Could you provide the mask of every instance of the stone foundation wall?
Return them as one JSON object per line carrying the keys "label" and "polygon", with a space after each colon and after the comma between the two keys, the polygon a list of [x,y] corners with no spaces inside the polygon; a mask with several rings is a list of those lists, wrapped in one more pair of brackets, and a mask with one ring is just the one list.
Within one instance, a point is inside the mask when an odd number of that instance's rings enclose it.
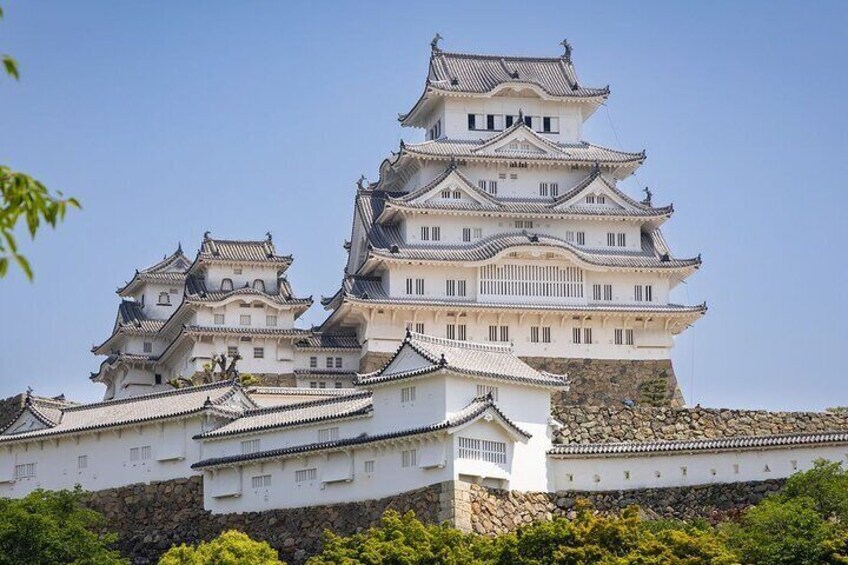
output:
{"label": "stone foundation wall", "polygon": [[106,515],[107,530],[119,533],[118,549],[136,565],[153,564],[172,545],[211,539],[227,529],[238,529],[256,539],[266,541],[279,551],[281,558],[291,564],[300,563],[320,549],[320,539],[325,528],[344,535],[355,533],[375,524],[386,509],[393,508],[401,512],[412,510],[424,521],[436,523],[451,519],[451,514],[442,511],[443,506],[450,508],[450,495],[451,483],[439,484],[384,499],[353,503],[237,514],[214,515],[203,509],[202,477],[194,477],[149,484],[141,484],[89,493],[88,506]]}
{"label": "stone foundation wall", "polygon": [[559,394],[555,403],[565,405],[584,405],[619,406],[626,400],[642,403],[648,392],[647,388],[659,382],[663,384],[666,390],[661,401],[662,405],[683,406],[683,398],[670,360],[618,360],[576,359],[533,357],[521,357],[525,362],[538,370],[542,370],[556,374],[567,374],[571,383],[570,390]]}
{"label": "stone foundation wall", "polygon": [[603,512],[616,511],[634,504],[642,508],[647,518],[673,518],[682,519],[703,518],[716,522],[755,504],[770,493],[778,490],[782,484],[782,479],[761,482],[625,491],[599,492],[523,493],[490,489],[473,484],[461,483],[456,497],[462,501],[458,506],[458,512],[469,525],[469,530],[485,535],[500,534],[515,530],[519,526],[542,520],[549,520],[555,516],[569,516],[579,498],[586,499],[597,509]]}
{"label": "stone foundation wall", "polygon": [[553,414],[565,426],[557,431],[556,443],[597,443],[631,441],[679,440],[821,432],[848,430],[848,413],[824,412],[772,412],[757,410],[718,409],[697,407],[683,408],[572,406],[554,405]]}

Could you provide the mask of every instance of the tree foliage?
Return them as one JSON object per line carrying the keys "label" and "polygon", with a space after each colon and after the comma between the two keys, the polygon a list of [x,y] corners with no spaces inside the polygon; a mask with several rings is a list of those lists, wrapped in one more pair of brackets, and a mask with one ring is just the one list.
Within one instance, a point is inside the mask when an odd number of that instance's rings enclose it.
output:
{"label": "tree foliage", "polygon": [[121,558],[118,553],[107,547],[117,539],[114,535],[101,535],[95,532],[104,524],[103,516],[82,506],[81,501],[83,494],[80,489],[72,491],[48,491],[36,490],[20,500],[0,499],[0,565],[59,565],[63,564],[84,565],[128,565],[129,561]]}
{"label": "tree foliage", "polygon": [[[0,279],[7,274],[10,263],[17,263],[28,279],[33,280],[33,271],[27,258],[20,252],[15,233],[19,221],[23,220],[31,239],[35,237],[43,222],[55,228],[64,218],[68,207],[80,208],[79,202],[74,198],[65,198],[60,191],[53,194],[41,183],[27,174],[13,171],[10,167],[0,165]],[[0,60],[6,73],[18,81],[20,76],[17,62],[9,54],[0,54]],[[0,20],[3,16],[2,6],[0,7]]]}
{"label": "tree foliage", "polygon": [[279,558],[277,552],[266,542],[260,542],[253,540],[245,534],[234,530],[224,532],[209,542],[203,542],[196,546],[181,545],[172,548],[162,556],[158,565],[285,565]]}
{"label": "tree foliage", "polygon": [[445,525],[440,526],[423,524],[411,511],[402,515],[391,508],[384,513],[378,526],[371,528],[364,532],[344,537],[325,531],[322,552],[307,561],[307,565],[333,565],[337,564],[354,565],[362,564],[373,565],[383,564],[412,565],[483,565],[491,562],[493,547],[489,539],[463,532]]}

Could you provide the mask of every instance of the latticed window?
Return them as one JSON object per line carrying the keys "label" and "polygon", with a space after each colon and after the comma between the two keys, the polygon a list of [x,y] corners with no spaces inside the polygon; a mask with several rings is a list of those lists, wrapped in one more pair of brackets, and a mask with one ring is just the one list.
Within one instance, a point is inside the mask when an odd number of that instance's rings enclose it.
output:
{"label": "latticed window", "polygon": [[479,460],[497,464],[507,464],[506,442],[501,442],[472,438],[458,437],[458,454],[459,458],[464,459]]}
{"label": "latticed window", "polygon": [[263,475],[259,476],[255,476],[251,478],[251,484],[252,488],[256,489],[261,488],[267,488],[271,486],[271,475]]}
{"label": "latticed window", "polygon": [[401,452],[402,466],[404,468],[410,468],[417,467],[418,464],[417,459],[417,449],[412,449],[408,450],[405,450]]}
{"label": "latticed window", "polygon": [[317,479],[317,468],[307,468],[309,469],[295,470],[295,482],[302,482],[313,481]]}
{"label": "latticed window", "polygon": [[408,402],[414,402],[416,399],[416,389],[415,385],[410,387],[403,387],[401,390],[401,401],[405,403]]}
{"label": "latticed window", "polygon": [[480,294],[485,295],[525,296],[571,298],[583,298],[584,276],[583,270],[577,267],[563,267],[555,266],[506,264],[504,265],[486,265],[480,268]]}
{"label": "latticed window", "polygon": [[318,429],[318,441],[321,442],[336,441],[339,437],[339,427],[331,427],[331,428]]}
{"label": "latticed window", "polygon": [[260,439],[253,439],[251,440],[246,440],[241,442],[241,454],[244,455],[255,453],[260,450]]}
{"label": "latticed window", "polygon": [[499,390],[497,386],[489,385],[482,385],[478,384],[476,387],[477,391],[477,396],[482,397],[491,394],[493,400],[498,401],[498,394]]}
{"label": "latticed window", "polygon": [[36,476],[36,463],[28,463],[24,464],[20,464],[15,466],[15,478],[18,479],[27,478]]}

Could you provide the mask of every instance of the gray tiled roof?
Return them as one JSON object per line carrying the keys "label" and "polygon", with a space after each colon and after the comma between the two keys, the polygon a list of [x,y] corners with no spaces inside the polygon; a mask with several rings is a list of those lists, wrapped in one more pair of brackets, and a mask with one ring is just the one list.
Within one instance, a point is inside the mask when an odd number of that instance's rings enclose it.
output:
{"label": "gray tiled roof", "polygon": [[307,336],[311,333],[310,330],[294,328],[289,329],[269,327],[258,327],[248,326],[242,327],[220,326],[188,325],[184,327],[185,333],[189,335],[194,334],[221,334],[244,335],[269,336]]}
{"label": "gray tiled roof", "polygon": [[420,427],[373,435],[365,434],[355,437],[320,443],[313,443],[263,451],[245,455],[237,455],[206,459],[192,465],[192,469],[201,469],[282,458],[316,452],[329,451],[426,434],[448,430],[468,423],[487,412],[491,413],[518,436],[528,439],[532,436],[520,428],[500,411],[490,396],[475,399],[462,410],[439,422]]}
{"label": "gray tiled roof", "polygon": [[196,439],[211,439],[266,430],[305,425],[367,415],[373,410],[370,392],[352,392],[348,391],[347,395],[282,406],[272,406],[248,410],[239,418],[219,428],[195,436]]}
{"label": "gray tiled roof", "polygon": [[129,300],[123,300],[119,306],[118,323],[120,330],[131,332],[155,334],[164,325],[164,320],[153,320],[148,318],[143,310],[143,306],[137,302]]}
{"label": "gray tiled roof", "polygon": [[312,297],[299,298],[292,296],[290,284],[283,277],[280,281],[277,295],[253,288],[248,285],[228,291],[214,290],[209,290],[202,276],[192,275],[186,279],[185,295],[187,302],[217,302],[233,296],[256,296],[265,298],[279,304],[296,305],[312,305]]}
{"label": "gray tiled roof", "polygon": [[330,334],[319,332],[315,332],[311,334],[295,341],[294,346],[300,350],[359,350],[361,347],[355,334]]}
{"label": "gray tiled roof", "polygon": [[485,261],[493,258],[500,253],[513,247],[534,246],[547,246],[569,251],[577,259],[591,265],[614,268],[664,270],[698,268],[701,263],[700,257],[685,259],[665,258],[656,252],[652,235],[648,233],[642,233],[642,249],[638,251],[629,251],[598,249],[588,250],[553,236],[526,231],[496,234],[467,245],[410,245],[398,246],[396,251],[391,248],[373,248],[371,254],[384,258],[403,260],[466,262]]}
{"label": "gray tiled roof", "polygon": [[357,372],[346,369],[324,368],[309,368],[307,369],[295,369],[294,374],[299,377],[306,377],[313,376],[318,377],[355,378]]}
{"label": "gray tiled roof", "polygon": [[528,57],[470,54],[448,52],[436,50],[432,52],[427,83],[431,88],[449,92],[470,93],[487,93],[504,83],[529,83],[537,86],[551,96],[570,98],[606,97],[609,93],[609,88],[593,88],[580,85],[573,65],[565,57]]}
{"label": "gray tiled roof", "polygon": [[[566,387],[568,383],[564,376],[558,376],[535,370],[514,354],[511,346],[485,344],[445,339],[407,331],[407,335],[391,360],[381,369],[372,373],[359,375],[354,384],[365,387],[401,379],[415,377],[441,370],[445,370],[466,375],[505,380],[532,385],[555,387]],[[388,372],[393,360],[408,346],[431,364],[414,371]]]}
{"label": "gray tiled roof", "polygon": [[656,454],[713,450],[758,449],[840,443],[848,443],[848,432],[827,432],[821,433],[739,437],[729,438],[669,441],[557,445],[548,452],[554,456],[564,457],[623,456],[635,454]]}
{"label": "gray tiled roof", "polygon": [[[412,155],[447,160],[451,158],[470,160],[485,159],[536,161],[556,161],[565,164],[585,164],[590,165],[597,163],[608,166],[641,164],[646,158],[645,152],[633,153],[624,152],[596,145],[583,141],[575,143],[547,143],[553,150],[545,153],[529,151],[505,149],[494,151],[483,140],[464,140],[443,138],[414,144],[404,144],[401,151]],[[529,132],[536,134],[522,125]]]}
{"label": "gray tiled roof", "polygon": [[212,239],[207,232],[204,237],[197,257],[197,261],[223,260],[230,261],[259,263],[266,262],[287,265],[292,262],[292,257],[278,255],[270,237],[264,240],[234,240]]}
{"label": "gray tiled roof", "polygon": [[[482,190],[455,166],[452,162],[445,170],[423,186],[411,192],[397,196],[387,195],[386,206],[403,207],[412,209],[458,211],[503,212],[519,214],[572,215],[642,217],[652,217],[669,216],[673,211],[673,206],[655,207],[631,198],[623,192],[597,168],[592,171],[583,179],[557,197],[545,198],[503,198],[488,193]],[[576,204],[566,207],[561,206],[573,198],[598,179],[616,195],[629,205],[630,209],[614,208],[585,204]],[[456,174],[464,186],[465,190],[483,200],[483,202],[466,199],[458,200],[432,200],[425,202],[414,202],[432,190],[452,174]]]}
{"label": "gray tiled roof", "polygon": [[184,416],[203,411],[207,398],[211,404],[206,406],[222,415],[236,416],[242,411],[222,406],[242,388],[232,381],[222,381],[217,383],[186,388],[90,404],[69,406],[61,409],[61,416],[52,415],[51,420],[57,422],[48,428],[15,434],[0,435],[0,443],[75,433],[117,426],[129,425],[169,418]]}
{"label": "gray tiled roof", "polygon": [[141,270],[137,270],[132,279],[116,291],[120,296],[131,288],[136,282],[148,282],[166,284],[179,284],[183,282],[185,278],[185,274],[191,263],[184,254],[180,245],[176,251],[155,264]]}

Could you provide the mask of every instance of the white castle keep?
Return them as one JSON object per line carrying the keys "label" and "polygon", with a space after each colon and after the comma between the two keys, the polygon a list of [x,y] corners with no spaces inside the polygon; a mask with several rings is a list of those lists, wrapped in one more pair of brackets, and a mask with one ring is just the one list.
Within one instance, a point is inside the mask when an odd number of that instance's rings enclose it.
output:
{"label": "white castle keep", "polygon": [[206,234],[193,260],[181,250],[138,272],[117,292],[122,299],[111,337],[92,350],[106,358],[91,379],[106,386],[104,401],[85,405],[28,396],[21,411],[0,433],[0,496],[22,496],[36,488],[82,487],[93,490],[203,475],[205,507],[218,514],[378,499],[446,481],[472,482],[496,488],[536,492],[612,490],[738,482],[785,477],[820,458],[843,459],[848,433],[840,430],[665,441],[574,443],[563,439],[551,405],[604,404],[626,410],[641,403],[683,404],[668,358],[674,337],[705,314],[706,306],[673,304],[670,292],[701,266],[700,258],[674,258],[660,230],[674,209],[630,197],[617,186],[645,160],[644,153],[625,153],[582,141],[582,126],[609,94],[608,88],[590,88],[578,82],[567,41],[562,56],[549,58],[469,55],[443,52],[434,39],[425,91],[400,123],[426,130],[426,141],[404,145],[381,165],[378,182],[358,182],[347,266],[339,291],[321,301],[330,314],[319,328],[298,329],[297,320],[312,304],[311,297],[297,297],[285,274],[293,258],[278,253],[270,235],[257,241],[218,240]]}

